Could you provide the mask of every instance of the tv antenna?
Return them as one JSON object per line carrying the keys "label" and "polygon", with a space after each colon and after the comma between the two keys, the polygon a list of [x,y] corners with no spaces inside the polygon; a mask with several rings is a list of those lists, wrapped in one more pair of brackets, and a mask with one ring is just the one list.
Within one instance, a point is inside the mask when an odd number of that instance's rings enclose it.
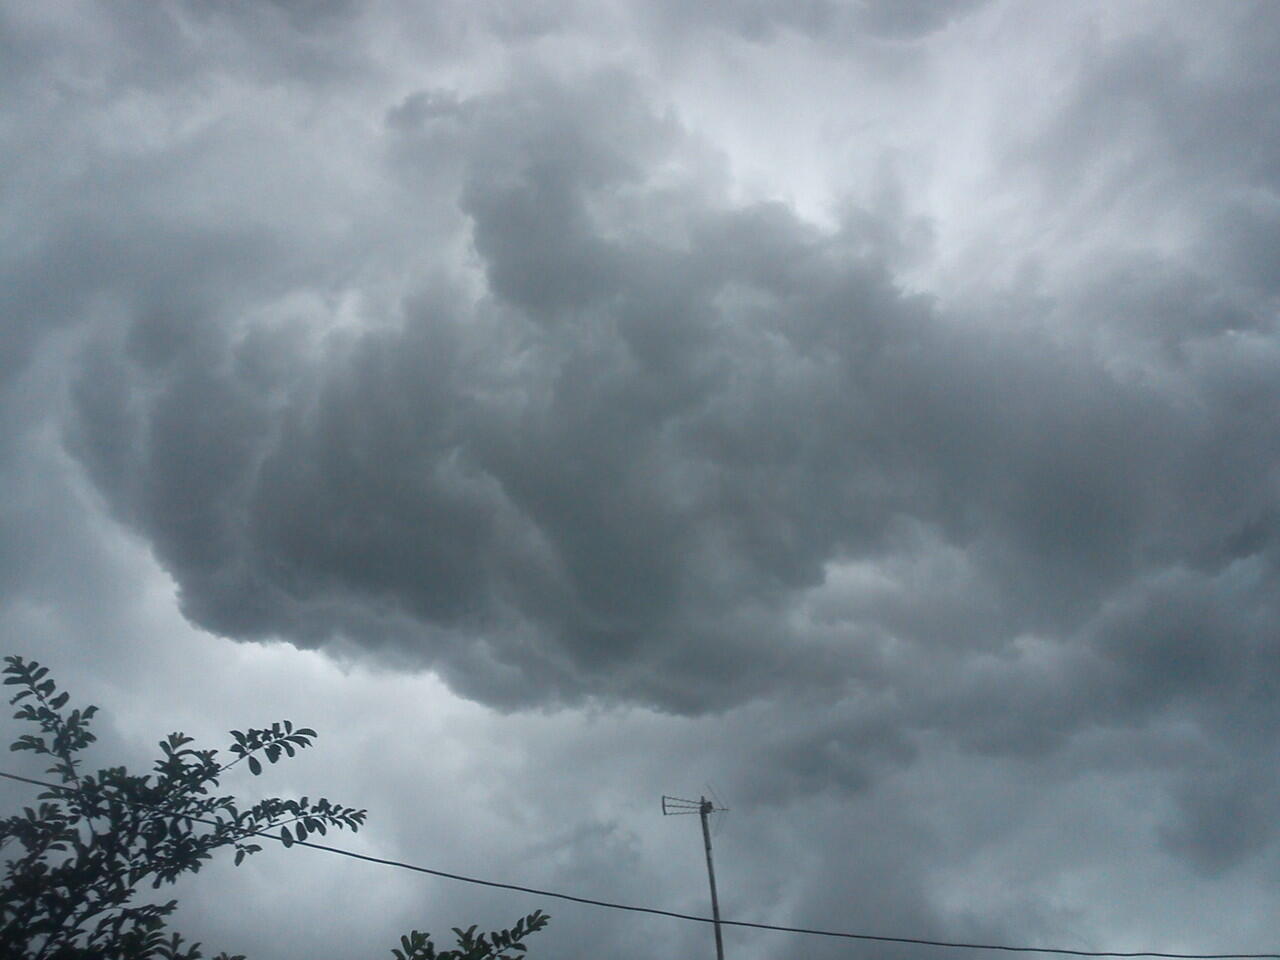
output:
{"label": "tv antenna", "polygon": [[662,800],[662,812],[664,816],[697,814],[700,816],[710,889],[717,960],[724,960],[724,953],[719,906],[712,855],[711,838],[708,822],[711,814],[727,812],[727,808],[717,806],[704,796],[696,801],[663,795]]}

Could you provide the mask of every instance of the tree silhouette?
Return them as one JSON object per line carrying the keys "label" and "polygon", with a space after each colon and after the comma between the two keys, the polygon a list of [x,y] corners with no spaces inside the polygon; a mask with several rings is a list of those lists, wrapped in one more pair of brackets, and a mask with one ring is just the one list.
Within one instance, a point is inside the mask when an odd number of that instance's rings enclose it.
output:
{"label": "tree silhouette", "polygon": [[[15,857],[5,861],[0,898],[0,957],[25,957],[37,960],[145,960],[199,960],[199,943],[189,945],[166,925],[178,902],[144,902],[136,896],[143,883],[157,889],[201,868],[218,850],[233,850],[236,865],[263,848],[254,840],[270,836],[288,846],[332,829],[357,831],[365,822],[367,811],[320,800],[268,798],[242,809],[234,797],[217,792],[222,774],[243,762],[256,777],[269,765],[311,746],[316,732],[285,720],[266,728],[231,731],[230,760],[222,762],[216,749],[196,749],[191,738],[175,732],[159,742],[161,755],[148,775],[130,775],[124,767],[109,767],[92,774],[82,773],[80,753],[97,739],[89,728],[97,707],[67,710],[68,693],[59,692],[46,667],[16,656],[7,656],[3,683],[19,687],[10,703],[22,703],[14,717],[38,726],[40,733],[19,735],[10,748],[51,758],[49,772],[61,781],[40,794],[38,806],[0,820],[0,850],[16,844]],[[412,930],[392,952],[397,960],[508,960],[525,950],[524,937],[545,927],[548,917],[537,910],[511,928],[484,934],[454,928],[458,949],[438,952],[428,934]],[[221,954],[215,960],[245,960]]]}

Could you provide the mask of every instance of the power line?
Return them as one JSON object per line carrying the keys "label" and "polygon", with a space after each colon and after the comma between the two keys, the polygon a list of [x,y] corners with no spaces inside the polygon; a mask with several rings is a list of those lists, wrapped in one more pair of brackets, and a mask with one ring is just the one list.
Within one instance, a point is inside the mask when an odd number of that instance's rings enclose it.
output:
{"label": "power line", "polygon": [[[1092,951],[1064,948],[1021,946],[950,941],[804,928],[746,921],[721,919],[720,924],[724,926],[853,940],[960,949],[996,951],[1010,953],[1036,953],[1082,957],[1119,958],[1160,958],[1164,960],[1280,960],[1280,953],[1237,953],[1199,954],[1150,951]],[[714,918],[649,907],[626,904],[472,877],[312,842],[294,840],[291,845],[306,847],[358,860],[476,885],[513,891],[603,908],[653,915],[714,925]],[[0,771],[0,777],[70,793],[75,791],[65,786]],[[215,825],[213,820],[174,814],[194,822]],[[256,835],[284,843],[278,835],[259,831]],[[156,808],[151,804],[119,798],[128,804]]]}

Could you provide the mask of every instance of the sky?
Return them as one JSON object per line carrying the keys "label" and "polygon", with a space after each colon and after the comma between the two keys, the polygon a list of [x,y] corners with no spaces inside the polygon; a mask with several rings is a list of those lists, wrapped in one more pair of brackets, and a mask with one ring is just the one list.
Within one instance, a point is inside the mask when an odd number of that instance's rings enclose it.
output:
{"label": "sky", "polygon": [[[1112,950],[1276,952],[1280,941],[1280,100],[1280,5],[1268,2],[961,0],[114,0],[0,1],[0,648],[45,662],[77,702],[101,706],[94,762],[144,768],[169,730],[225,747],[228,730],[288,718],[320,733],[300,759],[224,784],[239,795],[321,795],[370,810],[351,850],[489,879],[703,915],[709,907],[697,818],[663,818],[661,795],[720,798],[714,845],[723,911],[731,919],[912,937]],[[211,867],[179,885],[176,927],[208,948],[283,960],[384,957],[404,930],[505,925],[539,907],[554,919],[530,944],[534,958],[713,956],[708,927],[467,886],[296,848]],[[949,960],[983,954],[727,930],[727,956]],[[31,801],[27,787],[0,786],[6,810]],[[4,770],[39,774],[24,755],[7,755]]]}

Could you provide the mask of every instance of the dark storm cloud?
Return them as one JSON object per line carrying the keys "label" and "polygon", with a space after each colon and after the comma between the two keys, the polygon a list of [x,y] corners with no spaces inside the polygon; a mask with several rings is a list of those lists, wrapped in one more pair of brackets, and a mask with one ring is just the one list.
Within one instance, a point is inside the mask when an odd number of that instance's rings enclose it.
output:
{"label": "dark storm cloud", "polygon": [[[866,213],[821,230],[779,204],[732,205],[696,167],[699,145],[620,71],[566,81],[528,72],[490,96],[424,90],[389,109],[385,139],[394,170],[411,179],[414,167],[448,169],[490,294],[475,302],[443,285],[406,300],[395,325],[331,339],[319,367],[257,377],[248,345],[216,332],[184,346],[164,323],[143,313],[116,345],[92,347],[77,386],[76,451],[118,511],[153,539],[196,623],[235,636],[283,635],[311,645],[338,638],[444,668],[463,691],[500,703],[592,696],[644,700],[687,711],[727,705],[769,688],[892,684],[920,698],[903,723],[933,723],[919,677],[958,670],[940,713],[989,746],[1051,743],[1099,708],[1098,699],[1129,697],[1138,686],[1159,706],[1189,666],[1159,650],[1141,663],[1100,624],[1161,571],[1216,569],[1252,557],[1269,584],[1270,467],[1279,442],[1272,343],[1235,340],[1233,292],[1203,276],[1189,298],[1173,267],[1125,284],[1120,266],[1072,299],[1017,298],[997,308],[1021,319],[1042,310],[1111,328],[1110,308],[1155,375],[1119,368],[1089,336],[944,312],[922,297],[902,293],[866,241]],[[965,570],[949,596],[840,594],[831,575],[844,563],[910,569],[949,549]],[[1029,635],[1088,652],[1094,668],[1045,679],[1044,697],[1014,641]],[[1019,717],[1014,731],[983,731],[979,695]],[[846,607],[834,628],[805,619],[804,606],[825,597]],[[1223,643],[1233,659],[1242,640],[1219,623],[1191,647]],[[1003,666],[968,685],[975,649]],[[1271,611],[1255,602],[1238,612],[1269,624]],[[907,651],[889,662],[881,650],[890,639]],[[1174,357],[1148,347],[1172,339]],[[1072,684],[1104,685],[1086,698]]]}
{"label": "dark storm cloud", "polygon": [[[590,765],[568,750],[547,769],[521,770],[520,802],[546,801],[533,823],[551,823],[572,790],[594,797],[635,753],[656,759],[627,786],[649,790],[682,754],[688,780],[706,759],[741,814],[779,820],[754,832],[734,910],[777,904],[778,920],[982,939],[1071,929],[1050,886],[982,914],[942,905],[937,864],[974,865],[1038,788],[1062,809],[1124,808],[1119,831],[1148,814],[1125,806],[1124,777],[1150,780],[1150,846],[1206,876],[1221,877],[1274,849],[1279,549],[1280,367],[1274,308],[1274,16],[1266,6],[1219,7],[1210,45],[1167,24],[1117,42],[1100,29],[1060,55],[1080,68],[1047,93],[1039,121],[1001,131],[998,174],[1036,225],[1011,288],[934,301],[894,271],[929,264],[939,237],[911,183],[819,226],[785,203],[736,199],[732,161],[637,68],[593,69],[562,35],[599,26],[572,4],[385,12],[337,3],[131,6],[110,32],[5,19],[5,48],[26,52],[0,69],[23,108],[16,136],[32,146],[6,172],[7,243],[1,252],[7,542],[0,583],[5,596],[52,603],[96,638],[127,575],[100,584],[73,527],[97,497],[155,553],[194,625],[241,640],[274,638],[409,668],[436,667],[456,690],[492,705],[641,704],[697,717],[635,745],[633,716]],[[746,38],[753,57],[814,40],[814,57],[850,57],[863,38],[936,42],[990,4],[758,4],[646,9],[634,17]],[[561,886],[584,873],[599,885],[649,848],[606,820],[553,834]],[[39,483],[60,441],[90,484],[77,492]],[[456,68],[464,41],[520,47],[502,67]],[[929,790],[970,795],[971,811],[932,829]],[[1044,840],[1070,872],[1110,841]],[[388,37],[440,58],[398,64]],[[642,876],[634,899],[661,902],[661,881]],[[381,735],[359,730],[353,754]],[[401,762],[388,753],[370,781]]]}

